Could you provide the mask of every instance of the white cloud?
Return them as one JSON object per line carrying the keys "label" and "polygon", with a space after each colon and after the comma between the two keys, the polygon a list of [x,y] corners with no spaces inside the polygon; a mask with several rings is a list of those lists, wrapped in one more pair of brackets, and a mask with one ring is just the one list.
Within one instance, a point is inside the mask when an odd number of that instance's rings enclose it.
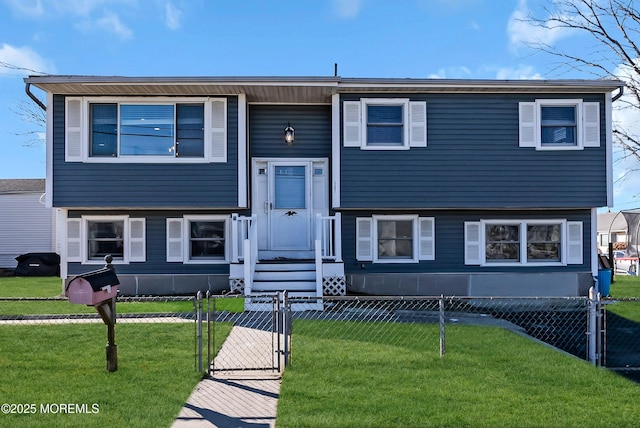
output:
{"label": "white cloud", "polygon": [[50,74],[55,73],[55,68],[52,63],[42,58],[38,53],[27,47],[18,48],[5,43],[0,46],[0,68],[7,68],[14,70],[18,73],[26,75],[31,74],[49,73]]}
{"label": "white cloud", "polygon": [[453,66],[451,67],[441,68],[436,71],[438,72],[428,74],[428,78],[441,79],[457,79],[472,78],[474,73],[468,68],[464,66]]}
{"label": "white cloud", "polygon": [[103,30],[117,35],[122,39],[129,39],[133,37],[133,33],[132,30],[122,23],[118,15],[112,12],[105,12],[104,16],[96,20],[97,27]]}
{"label": "white cloud", "polygon": [[333,0],[332,2],[334,10],[338,17],[343,19],[347,19],[356,17],[359,13],[362,7],[363,0]]}
{"label": "white cloud", "polygon": [[543,79],[542,75],[534,70],[534,67],[526,65],[520,65],[516,68],[508,67],[501,68],[497,70],[495,78],[501,80],[536,80]]}
{"label": "white cloud", "polygon": [[176,30],[180,28],[181,24],[180,20],[182,13],[178,8],[170,3],[167,3],[165,7],[166,17],[166,24],[168,28],[172,30]]}
{"label": "white cloud", "polygon": [[75,28],[85,32],[93,31],[97,28],[116,35],[122,39],[131,39],[134,32],[123,22],[118,14],[111,10],[116,9],[122,9],[130,13],[138,4],[138,0],[32,0],[28,1],[22,0],[5,0],[10,9],[15,13],[36,19],[56,20],[63,19],[71,19],[75,21]]}
{"label": "white cloud", "polygon": [[25,15],[31,17],[38,17],[44,15],[44,8],[41,0],[5,0],[7,6],[15,13],[21,15]]}
{"label": "white cloud", "polygon": [[[527,4],[527,0],[519,0],[516,8],[511,15],[507,24],[507,32],[511,48],[515,50],[529,44],[538,44],[551,45],[571,33],[565,28],[555,27],[551,25],[535,25],[528,20],[531,14]],[[540,19],[547,19],[551,16],[549,16]]]}
{"label": "white cloud", "polygon": [[[627,208],[640,206],[640,162],[634,157],[623,151],[621,147],[615,147],[614,152],[614,202],[616,207]],[[627,92],[620,99],[613,103],[612,119],[614,128],[621,129],[636,139],[640,138],[640,109],[631,94]],[[615,69],[615,74],[621,81],[627,81],[638,77],[633,69],[628,65],[620,65]],[[640,59],[636,59],[635,63],[640,63]]]}

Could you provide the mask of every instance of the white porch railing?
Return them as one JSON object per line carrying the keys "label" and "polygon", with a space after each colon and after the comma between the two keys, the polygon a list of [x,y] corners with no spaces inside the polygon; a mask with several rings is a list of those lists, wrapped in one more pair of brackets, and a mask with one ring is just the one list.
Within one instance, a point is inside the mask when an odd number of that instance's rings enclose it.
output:
{"label": "white porch railing", "polygon": [[341,213],[337,213],[333,216],[322,216],[318,213],[315,220],[316,228],[315,239],[320,241],[320,255],[323,260],[332,260],[336,262],[342,262],[341,241]]}
{"label": "white porch railing", "polygon": [[255,267],[258,258],[257,237],[257,226],[256,215],[249,217],[240,216],[234,213],[231,219],[232,255],[231,259],[233,264],[243,260],[243,271],[245,294],[250,294],[252,290]]}
{"label": "white porch railing", "polygon": [[255,221],[255,215],[250,217],[240,216],[236,213],[233,213],[231,217],[231,263],[237,263],[244,259],[244,246],[243,242],[247,239],[251,239],[251,232],[250,230],[252,225]]}

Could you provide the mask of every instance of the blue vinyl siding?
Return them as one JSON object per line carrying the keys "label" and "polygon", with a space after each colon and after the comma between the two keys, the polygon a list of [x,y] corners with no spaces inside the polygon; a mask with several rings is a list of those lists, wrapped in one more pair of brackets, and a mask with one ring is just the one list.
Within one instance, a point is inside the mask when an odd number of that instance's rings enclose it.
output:
{"label": "blue vinyl siding", "polygon": [[[600,103],[601,143],[600,148],[588,148],[584,150],[544,151],[519,147],[518,102],[560,97],[556,94],[513,95],[509,94],[439,94],[419,95],[411,94],[411,101],[427,101],[427,147],[396,151],[369,151],[354,147],[341,147],[341,204],[342,208],[404,207],[427,208],[577,208],[606,206],[606,193],[605,100],[603,95],[567,94],[562,97]],[[342,96],[342,100],[359,100],[357,95]]]}
{"label": "blue vinyl siding", "polygon": [[56,95],[54,99],[53,144],[53,178],[54,184],[53,205],[57,207],[236,207],[238,203],[238,162],[237,158],[238,150],[238,105],[236,97],[228,97],[227,128],[227,163],[191,163],[187,164],[147,163],[66,163],[64,153],[64,96]]}
{"label": "blue vinyl siding", "polygon": [[[381,212],[363,211],[342,213],[343,258],[345,265],[345,272],[361,274],[374,273],[438,273],[505,272],[579,272],[590,271],[591,267],[590,255],[592,238],[590,234],[591,228],[591,210],[529,211],[496,211],[492,210],[474,211],[459,210],[455,211],[442,211],[385,211]],[[470,221],[478,221],[482,219],[525,219],[529,220],[546,219],[563,219],[583,222],[583,249],[584,259],[582,265],[553,266],[518,266],[508,267],[501,266],[485,267],[464,265],[464,223]],[[355,253],[356,233],[355,229],[357,217],[370,217],[374,214],[396,215],[403,214],[418,214],[422,217],[433,217],[435,221],[435,260],[398,264],[386,263],[360,262],[356,260]]]}
{"label": "blue vinyl siding", "polygon": [[[331,105],[249,105],[249,119],[250,156],[261,158],[329,158],[331,153]],[[290,147],[284,141],[284,128],[289,124],[295,129],[295,140]]]}
{"label": "blue vinyl siding", "polygon": [[[228,263],[204,264],[184,264],[180,262],[167,262],[166,247],[166,218],[180,218],[185,214],[206,214],[219,215],[219,213],[196,211],[183,212],[165,211],[87,211],[79,212],[69,212],[69,218],[75,218],[85,215],[128,215],[132,218],[146,218],[146,261],[135,263],[114,265],[117,272],[124,274],[229,274],[229,267]],[[98,268],[98,265],[84,265],[80,263],[69,263],[69,275],[75,275]]]}

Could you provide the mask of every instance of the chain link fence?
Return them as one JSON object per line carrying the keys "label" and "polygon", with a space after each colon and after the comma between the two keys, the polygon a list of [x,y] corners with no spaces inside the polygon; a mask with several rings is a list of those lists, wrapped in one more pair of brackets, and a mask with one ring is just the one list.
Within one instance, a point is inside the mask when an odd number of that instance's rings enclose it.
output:
{"label": "chain link fence", "polygon": [[605,367],[614,370],[627,377],[640,382],[640,298],[608,298],[601,301],[602,329],[601,333],[603,350],[601,364]]}
{"label": "chain link fence", "polygon": [[[442,356],[446,355],[447,327],[453,325],[484,325],[505,328],[532,338],[582,359],[615,370],[640,382],[640,298],[590,300],[584,297],[563,298],[419,297],[390,297],[344,296],[317,298],[292,298],[279,294],[259,296],[199,296],[117,297],[116,302],[117,324],[151,323],[178,324],[190,323],[193,334],[194,369],[203,374],[257,370],[280,373],[295,355],[296,334],[303,334],[306,329],[321,329],[325,337],[337,340],[372,340],[401,345],[407,340],[419,342]],[[0,329],[9,325],[39,325],[104,323],[100,316],[92,306],[70,304],[66,298],[0,298]],[[411,328],[411,335],[406,334],[406,327]]]}

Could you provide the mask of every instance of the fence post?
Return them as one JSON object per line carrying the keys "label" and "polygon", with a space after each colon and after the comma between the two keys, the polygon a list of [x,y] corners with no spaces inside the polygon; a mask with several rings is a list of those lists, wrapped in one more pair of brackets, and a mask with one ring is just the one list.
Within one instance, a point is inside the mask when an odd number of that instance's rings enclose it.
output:
{"label": "fence post", "polygon": [[288,299],[288,294],[286,290],[283,293],[282,320],[283,344],[284,366],[285,368],[289,365],[290,361],[290,356],[289,341],[291,332],[290,329],[290,316],[291,308],[290,303]]}
{"label": "fence post", "polygon": [[439,315],[440,337],[440,358],[444,357],[445,353],[445,317],[444,302],[444,298],[442,294],[439,300]]}
{"label": "fence post", "polygon": [[[207,375],[211,375],[211,295],[208,289],[206,293],[207,305],[207,313],[206,317],[207,333],[207,367],[206,371]],[[214,301],[215,303],[215,298]]]}
{"label": "fence post", "polygon": [[202,340],[202,295],[201,291],[198,291],[196,297],[196,313],[197,335],[197,367],[198,373],[202,373],[202,361],[203,357]]}
{"label": "fence post", "polygon": [[598,292],[596,295],[596,318],[597,320],[596,325],[597,325],[596,329],[597,333],[596,338],[596,346],[597,352],[596,356],[597,366],[606,366],[606,317],[605,310],[602,305],[601,298],[601,294]]}
{"label": "fence post", "polygon": [[591,364],[596,365],[597,359],[597,333],[596,329],[597,305],[596,298],[595,287],[592,286],[589,290],[588,309],[588,341],[588,359]]}

